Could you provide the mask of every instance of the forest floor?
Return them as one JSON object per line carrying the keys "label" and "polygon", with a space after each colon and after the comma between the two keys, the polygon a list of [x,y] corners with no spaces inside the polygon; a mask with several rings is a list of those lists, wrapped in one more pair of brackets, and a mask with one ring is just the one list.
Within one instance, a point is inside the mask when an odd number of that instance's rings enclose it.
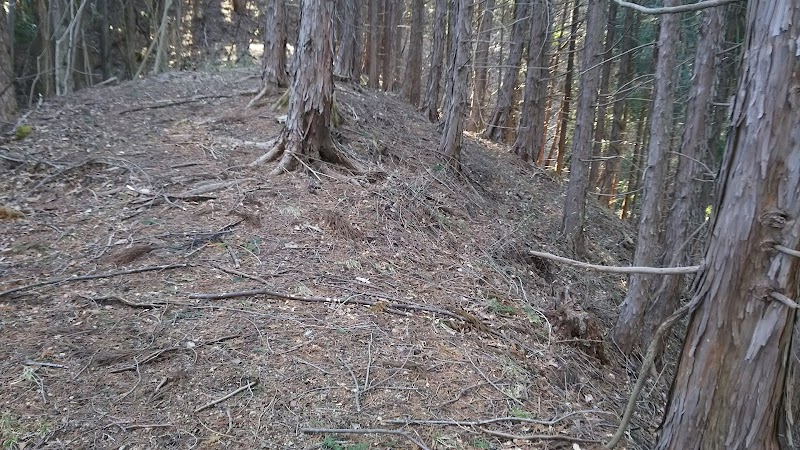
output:
{"label": "forest floor", "polygon": [[[530,256],[529,249],[567,255],[559,231],[565,183],[556,176],[527,167],[502,147],[467,135],[464,143],[464,176],[449,175],[436,156],[438,130],[397,96],[339,84],[336,101],[346,122],[335,134],[340,147],[367,169],[365,176],[343,177],[298,173],[267,178],[271,166],[250,167],[281,129],[271,108],[244,108],[260,84],[254,71],[233,70],[214,73],[170,73],[136,82],[94,88],[43,103],[26,118],[31,132],[19,141],[5,134],[0,141],[0,204],[25,214],[17,219],[9,208],[0,222],[0,432],[4,448],[234,448],[305,449],[428,448],[432,449],[593,448],[614,432],[631,388],[631,366],[603,339],[624,294],[624,276],[588,272]],[[590,202],[588,236],[593,263],[629,265],[634,231],[610,212]],[[650,448],[667,391],[663,378],[646,388],[628,437],[628,448]],[[307,432],[311,429],[381,430],[370,434]],[[205,295],[234,292],[228,299]]]}

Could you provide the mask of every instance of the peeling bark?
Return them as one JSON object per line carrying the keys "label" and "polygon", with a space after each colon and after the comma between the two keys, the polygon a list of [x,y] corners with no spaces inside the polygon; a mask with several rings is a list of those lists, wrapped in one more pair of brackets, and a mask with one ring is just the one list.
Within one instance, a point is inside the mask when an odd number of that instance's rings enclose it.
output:
{"label": "peeling bark", "polygon": [[456,21],[453,46],[454,50],[450,59],[445,97],[445,115],[443,123],[443,132],[439,147],[439,151],[446,157],[449,165],[456,171],[460,171],[460,159],[461,143],[463,134],[469,81],[471,71],[470,62],[470,54],[471,24],[473,0],[457,0],[455,11]]}
{"label": "peeling bark", "polygon": [[748,23],[742,68],[720,180],[720,186],[711,225],[711,237],[705,259],[706,265],[695,299],[700,303],[690,320],[687,335],[657,448],[661,450],[723,449],[789,449],[785,439],[788,428],[784,395],[791,355],[792,333],[798,312],[772,299],[771,294],[776,292],[796,300],[800,291],[800,259],[774,250],[775,243],[794,250],[800,246],[800,127],[800,60],[797,55],[800,38],[800,3],[791,1],[751,0],[748,6]]}

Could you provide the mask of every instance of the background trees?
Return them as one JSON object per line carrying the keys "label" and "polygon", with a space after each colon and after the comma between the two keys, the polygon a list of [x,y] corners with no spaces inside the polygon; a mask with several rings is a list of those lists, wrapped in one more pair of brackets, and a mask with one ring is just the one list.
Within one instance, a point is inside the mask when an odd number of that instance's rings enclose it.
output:
{"label": "background trees", "polygon": [[[724,213],[754,221],[740,237],[793,249],[797,243],[759,222],[772,211],[758,212],[754,205],[786,204],[775,223],[794,220],[789,193],[797,193],[790,175],[774,172],[776,167],[796,167],[792,154],[755,153],[742,157],[742,145],[770,150],[777,144],[793,149],[794,141],[769,142],[794,135],[783,120],[795,113],[777,100],[787,98],[792,106],[794,90],[781,91],[795,73],[793,66],[751,64],[774,56],[757,54],[766,25],[777,24],[769,42],[793,61],[788,43],[797,31],[784,23],[797,23],[795,10],[786,2],[757,13],[751,5],[748,35],[739,26],[745,14],[741,5],[710,9],[697,14],[644,16],[635,4],[605,0],[450,0],[230,1],[214,4],[165,0],[57,0],[13,3],[10,29],[0,35],[12,45],[0,47],[0,120],[10,124],[14,101],[30,106],[38,96],[64,95],[101,82],[134,78],[175,69],[218,64],[261,65],[264,83],[290,89],[286,129],[267,159],[281,159],[274,173],[310,167],[325,161],[348,164],[331,140],[334,80],[401,94],[433,123],[441,120],[439,151],[454,168],[459,168],[465,127],[472,137],[507,145],[526,167],[549,171],[567,182],[562,235],[574,257],[590,260],[602,257],[593,252],[594,224],[585,222],[587,202],[594,202],[637,225],[633,265],[674,266],[698,260],[708,235],[712,238],[708,261],[745,260],[749,265],[711,268],[700,278],[703,298],[725,297],[727,310],[699,311],[705,321],[720,320],[719,330],[735,322],[743,336],[752,335],[785,352],[792,318],[757,293],[767,285],[792,298],[796,268],[776,255],[749,256],[758,248],[728,245],[722,236],[742,232]],[[660,323],[679,306],[687,279],[632,275],[613,338],[629,355],[649,342]],[[703,363],[716,372],[738,371],[774,396],[782,393],[776,384],[788,364],[756,345],[748,356],[761,361],[761,374],[745,372],[733,362],[744,350],[728,335],[701,342],[700,330],[689,334],[695,364]],[[738,76],[735,61],[745,35],[754,53],[747,58],[737,96],[735,142],[729,140],[721,204],[712,205],[712,185],[722,154],[729,96]],[[732,389],[727,379],[720,386],[686,373],[690,358],[685,355],[675,393],[675,404],[687,401],[690,383],[709,389]],[[766,183],[765,173],[780,180],[756,190],[757,198],[746,197],[739,178],[749,176]],[[734,419],[709,418],[694,410],[694,421],[722,429]],[[756,126],[765,119],[748,109],[762,98],[770,135]],[[668,422],[676,431],[690,422],[674,410]],[[741,413],[771,433],[774,426],[755,413]],[[732,358],[724,363],[697,353],[699,349]],[[721,215],[707,230],[700,226],[710,212]],[[768,324],[748,316],[754,310],[773,321]],[[783,271],[757,275],[766,265]],[[678,0],[664,0],[666,9],[683,4]],[[748,309],[737,318],[731,315],[744,303]],[[756,394],[746,392],[743,403],[751,402]],[[741,290],[729,295],[721,286]],[[738,205],[743,213],[725,211]]]}

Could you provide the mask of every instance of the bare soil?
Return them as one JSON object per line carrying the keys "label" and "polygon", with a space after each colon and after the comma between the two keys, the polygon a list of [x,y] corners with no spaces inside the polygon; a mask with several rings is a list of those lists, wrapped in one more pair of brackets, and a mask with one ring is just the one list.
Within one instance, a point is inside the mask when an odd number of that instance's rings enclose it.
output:
{"label": "bare soil", "polygon": [[[629,366],[603,338],[614,319],[626,282],[622,276],[587,273],[530,256],[530,248],[565,255],[558,229],[565,183],[553,175],[526,167],[503,148],[470,136],[465,140],[463,177],[448,173],[437,156],[438,130],[396,96],[345,85],[337,86],[338,108],[346,123],[335,132],[339,147],[368,170],[361,176],[334,170],[266,177],[272,166],[250,167],[281,129],[271,108],[245,109],[260,83],[254,71],[234,70],[215,73],[174,72],[142,81],[94,88],[43,103],[26,117],[33,130],[20,141],[6,134],[0,142],[0,205],[25,215],[0,214],[0,427],[4,448],[228,448],[311,449],[416,448],[418,443],[431,449],[592,448],[615,430],[631,385]],[[589,205],[592,263],[629,264],[633,232],[607,210]],[[629,448],[649,448],[666,393],[663,381],[646,391],[632,428]],[[305,432],[309,429],[382,430],[367,434]],[[220,293],[239,293],[229,298],[201,298]]]}

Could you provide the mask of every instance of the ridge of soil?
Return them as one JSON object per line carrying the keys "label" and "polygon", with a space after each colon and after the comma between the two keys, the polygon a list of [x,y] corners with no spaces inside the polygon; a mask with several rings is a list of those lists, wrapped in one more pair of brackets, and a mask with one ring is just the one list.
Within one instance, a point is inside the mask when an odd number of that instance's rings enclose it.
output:
{"label": "ridge of soil", "polygon": [[[0,296],[0,433],[8,448],[415,448],[409,436],[432,448],[588,448],[608,438],[618,423],[634,373],[603,338],[624,295],[625,279],[618,275],[588,273],[530,256],[531,249],[566,255],[559,234],[564,183],[546,172],[531,170],[502,147],[470,136],[464,140],[464,177],[449,174],[436,156],[438,131],[395,95],[337,84],[337,106],[346,123],[334,132],[339,147],[368,170],[365,175],[295,173],[267,178],[271,166],[249,167],[279,132],[278,111],[244,108],[260,84],[253,71],[233,70],[217,73],[177,72],[115,86],[98,87],[46,102],[27,117],[32,133],[18,142],[7,135],[0,146],[0,203],[25,215],[0,221],[0,292],[48,280],[53,282]],[[589,205],[589,245],[595,264],[628,265],[634,232],[605,209]],[[662,379],[643,400],[632,427],[629,448],[652,448],[652,428],[663,410],[666,390]],[[301,428],[402,430],[406,434],[305,434]],[[266,289],[278,295],[247,295],[223,299],[193,298],[190,294],[212,294]],[[440,420],[452,423],[402,424],[397,421]],[[170,265],[176,267],[132,273],[119,272]],[[494,418],[512,418],[476,424],[456,423]],[[525,439],[531,435],[554,435],[563,439]],[[108,276],[78,280],[63,279],[91,274]]]}

